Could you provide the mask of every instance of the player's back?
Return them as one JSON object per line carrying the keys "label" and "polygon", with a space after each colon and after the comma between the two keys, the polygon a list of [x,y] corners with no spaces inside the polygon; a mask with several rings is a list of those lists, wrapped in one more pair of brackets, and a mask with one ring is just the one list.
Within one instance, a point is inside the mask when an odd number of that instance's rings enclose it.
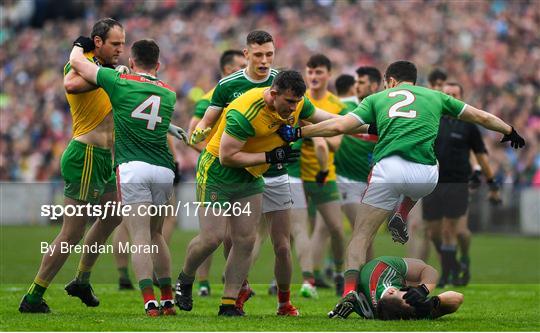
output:
{"label": "player's back", "polygon": [[376,120],[379,137],[375,150],[375,163],[383,158],[392,155],[397,155],[407,160],[423,164],[432,165],[437,164],[433,148],[435,139],[438,132],[440,119],[443,114],[458,116],[464,108],[464,103],[440,92],[423,87],[407,84],[402,84],[398,86],[367,97],[358,108],[365,109],[370,113],[364,121],[368,123]]}
{"label": "player's back", "polygon": [[[174,169],[174,163],[167,142],[167,133],[176,101],[176,94],[171,87],[151,75],[143,74],[114,74],[108,71],[106,75],[116,75],[112,89],[110,85],[105,88],[109,94],[113,108],[115,128],[115,165],[131,161],[141,161],[156,165]],[[103,69],[98,73],[102,75]]]}

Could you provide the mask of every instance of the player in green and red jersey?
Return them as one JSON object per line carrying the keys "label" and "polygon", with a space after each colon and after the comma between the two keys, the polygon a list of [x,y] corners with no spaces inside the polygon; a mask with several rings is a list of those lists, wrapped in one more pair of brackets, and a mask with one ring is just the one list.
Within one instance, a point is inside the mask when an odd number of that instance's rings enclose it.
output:
{"label": "player in green and red jersey", "polygon": [[436,138],[441,117],[446,114],[463,120],[481,125],[486,128],[504,134],[502,142],[510,141],[513,148],[522,148],[526,142],[512,127],[497,117],[468,105],[444,93],[415,85],[417,76],[416,65],[407,61],[396,61],[388,67],[385,74],[385,83],[388,89],[368,97],[353,111],[344,116],[317,124],[303,127],[297,130],[280,133],[286,141],[293,141],[301,137],[322,136],[333,136],[346,133],[357,133],[369,131],[365,124],[377,124],[379,139],[374,151],[374,166],[371,172],[367,189],[361,204],[347,253],[347,268],[343,296],[355,291],[359,273],[358,268],[365,263],[367,248],[373,239],[380,225],[391,216],[402,196],[408,197],[414,202],[432,192],[438,181],[438,170],[433,146]]}
{"label": "player in green and red jersey", "polygon": [[438,274],[436,270],[419,259],[405,258],[390,256],[382,256],[369,261],[361,268],[359,280],[355,293],[348,294],[345,301],[341,303],[339,307],[329,313],[329,318],[347,318],[353,311],[367,319],[396,320],[421,319],[434,319],[457,311],[463,301],[463,294],[452,291],[447,291],[435,296],[428,297],[429,293],[434,289]]}
{"label": "player in green and red jersey", "polygon": [[[131,207],[131,211],[139,213],[124,216],[124,220],[127,224],[132,243],[139,248],[157,246],[157,252],[143,251],[132,253],[132,261],[142,294],[146,312],[149,316],[176,315],[172,291],[170,268],[170,254],[162,233],[163,216],[151,217],[140,212],[147,212],[150,205],[162,205],[168,202],[172,194],[175,164],[167,142],[167,134],[176,101],[176,93],[171,87],[156,78],[156,74],[159,67],[159,48],[153,40],[139,40],[132,45],[129,64],[133,74],[123,74],[107,68],[100,68],[86,60],[82,53],[88,39],[81,36],[76,42],[70,58],[71,65],[84,79],[103,88],[109,96],[112,105],[115,129],[115,164],[121,200],[124,207]],[[161,304],[157,304],[152,285],[152,275],[154,271],[157,276],[161,292]]]}

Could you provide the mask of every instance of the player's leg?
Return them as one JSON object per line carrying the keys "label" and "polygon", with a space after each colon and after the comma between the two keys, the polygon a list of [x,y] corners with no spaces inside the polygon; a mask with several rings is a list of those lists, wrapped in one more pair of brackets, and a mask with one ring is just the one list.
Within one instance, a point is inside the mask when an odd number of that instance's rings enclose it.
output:
{"label": "player's leg", "polygon": [[209,281],[209,277],[213,254],[211,254],[202,263],[197,270],[196,275],[198,279],[198,292],[199,296],[205,297],[211,295],[211,291]]}
{"label": "player's leg", "polygon": [[152,254],[152,259],[154,270],[160,291],[160,308],[163,315],[175,315],[176,311],[174,307],[174,301],[172,287],[171,270],[170,263],[171,261],[169,248],[163,234],[164,220],[167,219],[160,216],[156,216],[151,218],[151,237],[152,245],[156,245],[158,247],[158,251]]}
{"label": "player's leg", "polygon": [[426,261],[429,256],[430,248],[430,239],[428,233],[428,227],[426,222],[423,218],[424,198],[417,202],[417,203],[409,213],[408,220],[408,227],[410,238],[407,244],[407,257],[420,259]]}
{"label": "player's leg", "polygon": [[129,233],[125,222],[122,222],[116,229],[113,235],[114,258],[119,275],[119,290],[134,290],[131,280],[129,276],[129,253],[121,251],[121,246],[123,246],[129,242]]}
{"label": "player's leg", "polygon": [[[162,234],[167,245],[169,245],[173,233],[176,228],[177,224],[177,218],[178,217],[174,216],[174,212],[168,211],[163,221]],[[176,187],[173,187],[173,190],[171,198],[168,203],[170,205],[176,205],[177,203],[175,191]]]}
{"label": "player's leg", "polygon": [[272,243],[275,256],[274,273],[278,289],[278,308],[277,315],[299,316],[298,310],[290,303],[290,290],[292,275],[291,245],[290,238],[291,234],[290,209],[269,212],[265,214],[270,227],[270,236]]}
{"label": "player's leg", "polygon": [[261,178],[259,188],[258,193],[242,198],[235,201],[242,208],[249,207],[250,213],[242,213],[229,219],[230,232],[232,241],[232,247],[228,257],[225,269],[225,282],[222,303],[219,314],[224,315],[234,315],[229,311],[234,311],[233,307],[236,307],[236,300],[240,290],[246,279],[251,265],[251,257],[256,235],[259,220],[262,213],[262,192],[264,185]]}
{"label": "player's leg", "polygon": [[[153,265],[152,254],[142,250],[138,250],[131,253],[131,258],[134,272],[140,288],[142,295],[145,309],[150,316],[155,316],[159,315],[159,307],[154,292],[152,280],[154,266]],[[139,212],[148,211],[151,201],[143,203],[125,204],[123,205],[130,208],[135,215],[124,217],[131,241],[130,245],[132,245],[139,249],[152,244],[151,225],[149,216],[145,214],[139,214]]]}
{"label": "player's leg", "polygon": [[[43,299],[43,295],[51,282],[63,265],[69,256],[69,252],[62,253],[60,249],[62,245],[75,245],[82,239],[87,221],[87,216],[64,216],[64,218],[61,231],[49,245],[49,249],[54,249],[54,251],[47,251],[43,256],[41,262],[40,267],[36,276],[28,291],[23,298],[18,311],[25,312],[51,312]],[[85,204],[65,196],[64,201],[64,205],[84,206]]]}
{"label": "player's leg", "polygon": [[332,253],[334,260],[335,271],[334,276],[334,280],[336,287],[336,294],[341,295],[343,292],[343,282],[344,284],[343,275],[344,253],[344,236],[341,210],[339,201],[335,200],[317,205],[318,210],[321,214],[323,221],[324,221],[330,235]]}
{"label": "player's leg", "polygon": [[326,289],[332,287],[324,280],[324,274],[322,274],[322,268],[324,265],[324,258],[327,251],[330,238],[330,234],[321,216],[316,214],[315,223],[311,237],[311,249],[312,255],[313,269],[315,280],[315,286],[321,288]]}
{"label": "player's leg", "polygon": [[460,263],[462,274],[460,284],[467,285],[470,280],[470,263],[469,250],[471,242],[471,232],[468,226],[468,212],[467,212],[459,219],[457,228],[458,244],[459,249],[460,253]]}

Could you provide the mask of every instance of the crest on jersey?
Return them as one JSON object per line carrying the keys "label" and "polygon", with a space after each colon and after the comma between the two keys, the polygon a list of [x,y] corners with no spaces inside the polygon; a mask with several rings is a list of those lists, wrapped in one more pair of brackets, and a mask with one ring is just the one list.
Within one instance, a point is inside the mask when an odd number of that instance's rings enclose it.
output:
{"label": "crest on jersey", "polygon": [[211,192],[210,197],[211,201],[217,201],[218,197],[218,196],[217,192]]}
{"label": "crest on jersey", "polygon": [[295,121],[295,119],[294,115],[292,115],[288,117],[287,122],[289,125],[293,125]]}

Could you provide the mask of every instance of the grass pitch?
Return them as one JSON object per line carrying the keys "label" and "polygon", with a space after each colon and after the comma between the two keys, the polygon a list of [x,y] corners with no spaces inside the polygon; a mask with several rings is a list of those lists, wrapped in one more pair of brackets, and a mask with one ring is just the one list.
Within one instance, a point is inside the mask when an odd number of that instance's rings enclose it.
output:
{"label": "grass pitch", "polygon": [[[319,290],[320,298],[316,300],[304,299],[297,294],[301,280],[299,267],[295,261],[292,300],[302,313],[300,318],[278,318],[275,314],[277,299],[266,294],[267,285],[273,274],[273,255],[268,241],[263,248],[260,257],[249,276],[257,295],[246,303],[245,310],[249,316],[242,318],[226,318],[216,317],[222,288],[219,283],[223,262],[221,251],[215,256],[211,274],[212,296],[207,298],[195,297],[193,312],[181,312],[175,317],[148,318],[144,316],[141,297],[138,291],[118,291],[115,283],[118,275],[111,254],[103,255],[99,260],[92,274],[93,286],[102,303],[98,308],[87,308],[78,299],[67,297],[62,286],[74,277],[79,255],[72,255],[44,296],[52,310],[52,314],[20,314],[17,309],[20,300],[35,275],[41,259],[40,241],[51,241],[59,231],[59,227],[1,227],[0,228],[0,293],[2,300],[0,307],[0,330],[5,331],[212,331],[530,331],[540,331],[540,239],[534,238],[481,235],[473,238],[472,254],[472,284],[463,288],[447,288],[465,293],[465,302],[457,313],[434,321],[388,322],[363,320],[353,314],[348,320],[328,320],[325,315],[338,300],[331,290]],[[182,263],[187,242],[194,236],[193,232],[175,231],[171,246],[174,279]],[[376,255],[404,255],[404,246],[392,244],[388,234],[380,234],[376,242]],[[431,263],[438,267],[433,257]]]}

